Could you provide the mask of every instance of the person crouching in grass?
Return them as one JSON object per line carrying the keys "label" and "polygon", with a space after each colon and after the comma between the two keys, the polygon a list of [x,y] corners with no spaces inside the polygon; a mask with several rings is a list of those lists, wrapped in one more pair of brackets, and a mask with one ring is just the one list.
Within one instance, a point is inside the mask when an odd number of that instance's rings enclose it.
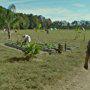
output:
{"label": "person crouching in grass", "polygon": [[25,35],[23,36],[23,40],[22,44],[26,44],[31,42],[31,37],[29,35]]}

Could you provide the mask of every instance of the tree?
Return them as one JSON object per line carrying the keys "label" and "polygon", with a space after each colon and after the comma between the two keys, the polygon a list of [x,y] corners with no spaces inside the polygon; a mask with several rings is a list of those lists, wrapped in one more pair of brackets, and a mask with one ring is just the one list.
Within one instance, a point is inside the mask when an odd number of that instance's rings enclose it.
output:
{"label": "tree", "polygon": [[11,37],[11,35],[10,31],[13,26],[14,28],[15,23],[19,22],[18,21],[18,19],[16,17],[15,12],[16,8],[14,4],[13,4],[9,6],[7,10],[3,13],[1,14],[4,14],[2,18],[1,16],[1,20],[4,28],[6,28],[8,35],[8,39],[12,38]]}
{"label": "tree", "polygon": [[[11,13],[11,16],[9,12],[6,13],[8,14],[12,17],[8,18],[11,20],[9,21],[11,22],[7,22],[7,26],[8,38],[10,39],[11,36],[10,31],[10,26],[12,25],[13,27],[13,24],[17,21],[15,17],[14,19],[14,14],[16,10],[16,6],[14,4],[10,4],[12,5],[9,5],[8,9],[14,13]],[[8,21],[8,19],[6,20]],[[7,14],[7,16],[8,16],[8,15]]]}
{"label": "tree", "polygon": [[16,6],[14,4],[10,4],[12,5],[9,5],[8,9],[15,13],[16,11]]}
{"label": "tree", "polygon": [[12,38],[11,37],[11,32],[10,34],[11,26],[13,26],[17,21],[17,20],[15,16],[15,13],[10,10],[14,10],[15,6],[14,5],[10,5],[9,8],[2,13],[1,14],[0,18],[1,22],[1,23],[3,26],[3,28],[6,28],[8,35],[8,39]]}
{"label": "tree", "polygon": [[20,30],[21,29],[28,29],[29,27],[29,19],[27,15],[25,14],[19,13],[18,12],[17,17],[19,21]]}
{"label": "tree", "polygon": [[51,26],[52,22],[50,18],[48,19],[46,19],[46,26],[48,30]]}
{"label": "tree", "polygon": [[[8,33],[8,37],[10,40],[10,25],[12,22],[12,17],[13,15],[11,11],[9,10],[7,10],[4,14],[3,18],[2,16],[1,18],[0,16],[1,24],[3,24],[3,28],[7,28],[6,29]],[[3,14],[2,13],[2,15],[3,15]]]}

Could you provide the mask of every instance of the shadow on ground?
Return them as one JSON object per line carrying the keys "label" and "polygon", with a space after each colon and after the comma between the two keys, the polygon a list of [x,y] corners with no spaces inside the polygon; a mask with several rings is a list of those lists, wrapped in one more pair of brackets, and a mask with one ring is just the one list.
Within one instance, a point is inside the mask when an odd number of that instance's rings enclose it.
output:
{"label": "shadow on ground", "polygon": [[12,63],[14,62],[25,61],[30,61],[32,59],[29,57],[11,57],[13,58],[9,58],[8,61]]}

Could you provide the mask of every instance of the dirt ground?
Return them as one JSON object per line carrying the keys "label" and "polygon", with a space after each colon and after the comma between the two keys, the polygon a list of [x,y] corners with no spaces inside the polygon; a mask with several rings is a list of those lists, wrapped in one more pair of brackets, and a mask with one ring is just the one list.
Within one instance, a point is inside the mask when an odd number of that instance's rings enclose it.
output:
{"label": "dirt ground", "polygon": [[[71,80],[67,80],[66,79],[65,84],[61,81],[57,82],[59,83],[57,84],[56,85],[51,87],[47,86],[48,87],[44,89],[47,90],[90,90],[90,62],[89,65],[89,69],[87,70],[84,69],[83,66],[80,68],[79,73],[78,71],[76,75],[74,75],[74,76]],[[62,85],[62,86],[61,87],[61,85]]]}
{"label": "dirt ground", "polygon": [[89,65],[89,69],[87,70],[86,70],[82,67],[79,73],[72,79],[71,83],[68,88],[68,90],[90,90],[90,63]]}

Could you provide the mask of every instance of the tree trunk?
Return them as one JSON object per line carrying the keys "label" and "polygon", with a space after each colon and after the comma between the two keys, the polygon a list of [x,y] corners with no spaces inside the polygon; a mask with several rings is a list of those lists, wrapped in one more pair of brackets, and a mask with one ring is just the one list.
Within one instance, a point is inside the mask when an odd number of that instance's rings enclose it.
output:
{"label": "tree trunk", "polygon": [[12,38],[11,37],[10,28],[8,28],[7,31],[8,35],[8,39]]}
{"label": "tree trunk", "polygon": [[66,52],[67,49],[67,45],[65,41],[65,43],[64,47]]}

